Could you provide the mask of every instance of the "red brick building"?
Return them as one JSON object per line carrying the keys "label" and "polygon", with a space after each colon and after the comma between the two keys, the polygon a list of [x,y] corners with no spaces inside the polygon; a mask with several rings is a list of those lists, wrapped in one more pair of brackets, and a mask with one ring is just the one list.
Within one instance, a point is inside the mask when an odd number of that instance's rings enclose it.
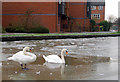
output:
{"label": "red brick building", "polygon": [[[2,25],[5,29],[5,27],[10,25],[16,22],[23,22],[23,19],[21,18],[25,18],[25,12],[29,10],[29,9],[33,11],[30,16],[30,20],[34,22],[35,24],[39,24],[48,28],[50,32],[50,33],[61,32],[77,32],[90,31],[90,19],[93,18],[94,14],[100,14],[100,16],[98,20],[95,21],[98,22],[98,23],[103,20],[104,20],[104,14],[105,8],[104,3],[104,2],[98,5],[100,6],[100,5],[104,6],[102,9],[103,10],[98,10],[98,7],[96,7],[96,10],[91,10],[91,6],[96,5],[95,3],[93,4],[86,2],[62,2],[61,4],[58,2],[3,2],[2,5]],[[32,23],[31,21],[30,24]]]}
{"label": "red brick building", "polygon": [[91,6],[91,19],[93,19],[97,22],[95,23],[99,23],[104,20],[105,16],[105,3],[101,2],[94,3],[94,2],[90,4]]}

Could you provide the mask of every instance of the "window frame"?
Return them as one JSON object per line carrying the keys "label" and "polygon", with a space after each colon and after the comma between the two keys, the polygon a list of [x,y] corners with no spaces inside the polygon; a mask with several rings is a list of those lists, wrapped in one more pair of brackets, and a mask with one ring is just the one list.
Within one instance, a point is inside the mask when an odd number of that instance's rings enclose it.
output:
{"label": "window frame", "polygon": [[91,6],[91,10],[96,10],[96,6]]}
{"label": "window frame", "polygon": [[98,6],[98,10],[103,10],[103,6]]}
{"label": "window frame", "polygon": [[91,14],[91,19],[96,18],[98,21],[100,18],[100,14]]}

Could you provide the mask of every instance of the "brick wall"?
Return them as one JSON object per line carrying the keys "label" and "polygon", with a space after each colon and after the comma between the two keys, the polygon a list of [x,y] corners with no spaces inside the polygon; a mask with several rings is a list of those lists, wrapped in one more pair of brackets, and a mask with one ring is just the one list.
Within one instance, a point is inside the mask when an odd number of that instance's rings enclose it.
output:
{"label": "brick wall", "polygon": [[91,10],[91,14],[100,14],[100,19],[95,19],[96,23],[99,23],[105,19],[105,6],[103,6],[103,10],[98,10],[98,6],[96,6],[96,10]]}
{"label": "brick wall", "polygon": [[[2,10],[2,15],[3,13],[2,18],[3,16],[2,20],[2,24],[4,28],[5,27],[9,25],[10,24],[20,22],[22,21],[23,23],[23,18],[25,18],[24,13],[25,15],[25,12],[29,9],[33,10],[35,12],[32,12],[32,17],[31,15],[30,20],[37,24],[39,24],[46,27],[50,30],[50,33],[60,32],[61,30],[61,26],[63,25],[58,24],[58,3],[54,2],[3,2],[2,7],[3,7]],[[89,31],[90,24],[89,20],[90,20],[87,16],[87,3],[85,2],[69,2],[68,4],[67,2],[66,8],[66,12],[68,17],[71,17],[71,21],[73,22],[73,25],[70,29],[70,25],[68,26],[69,28],[64,28],[65,33],[66,32],[70,32],[71,28],[72,30],[72,32]],[[94,11],[91,12],[94,13]]]}
{"label": "brick wall", "polygon": [[87,3],[85,2],[72,2],[70,3],[69,4],[69,16],[71,16],[73,21],[73,26],[72,30],[75,32],[79,32],[79,30],[84,31],[89,31],[89,24],[90,26],[89,18],[87,16],[87,10],[86,12],[87,8]]}
{"label": "brick wall", "polygon": [[32,21],[36,22],[35,21],[44,26],[48,28],[49,28],[50,32],[56,32],[56,28],[57,24],[56,25],[57,20],[56,22],[57,18],[56,14],[57,12],[57,6],[56,2],[41,2],[43,3],[39,2],[3,2],[2,7],[2,14],[3,14],[2,18],[3,16],[2,20],[3,24],[2,22],[3,27],[5,27],[12,23],[22,20],[20,18],[24,17],[24,13],[29,9],[34,11],[32,14],[31,18],[35,20]]}

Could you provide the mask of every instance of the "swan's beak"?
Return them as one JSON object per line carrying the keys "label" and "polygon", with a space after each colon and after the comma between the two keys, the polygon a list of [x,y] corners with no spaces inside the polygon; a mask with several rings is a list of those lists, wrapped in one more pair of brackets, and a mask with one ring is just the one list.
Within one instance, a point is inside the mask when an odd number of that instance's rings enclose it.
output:
{"label": "swan's beak", "polygon": [[32,52],[32,49],[29,49],[30,52]]}
{"label": "swan's beak", "polygon": [[68,51],[66,51],[66,54],[68,54]]}

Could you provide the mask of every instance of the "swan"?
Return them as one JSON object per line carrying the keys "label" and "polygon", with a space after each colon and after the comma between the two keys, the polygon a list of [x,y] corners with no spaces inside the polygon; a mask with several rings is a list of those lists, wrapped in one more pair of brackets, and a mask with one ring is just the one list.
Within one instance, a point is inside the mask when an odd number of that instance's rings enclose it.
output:
{"label": "swan", "polygon": [[65,63],[64,55],[67,54],[68,54],[68,50],[66,49],[62,49],[61,54],[61,58],[57,55],[51,55],[47,56],[43,55],[43,59],[44,58],[46,62],[55,63]]}
{"label": "swan", "polygon": [[[21,64],[22,69],[28,69],[26,67],[27,62],[28,63],[30,63],[35,61],[37,57],[36,56],[35,54],[31,53],[29,52],[31,52],[31,48],[30,47],[26,47],[22,49],[24,50],[22,51],[20,51],[13,55],[13,56],[8,58],[8,60],[12,60]],[[25,65],[24,68],[23,67],[23,63]]]}

